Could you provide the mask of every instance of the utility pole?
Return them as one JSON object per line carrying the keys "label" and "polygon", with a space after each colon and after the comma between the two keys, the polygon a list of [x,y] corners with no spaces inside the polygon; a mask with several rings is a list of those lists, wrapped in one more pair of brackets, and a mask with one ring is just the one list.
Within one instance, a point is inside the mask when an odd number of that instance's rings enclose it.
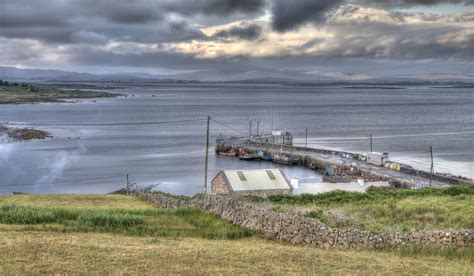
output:
{"label": "utility pole", "polygon": [[130,187],[129,178],[129,174],[127,174],[126,177],[126,189],[127,195],[130,195]]}
{"label": "utility pole", "polygon": [[272,132],[274,129],[274,114],[272,114],[271,128]]}
{"label": "utility pole", "polygon": [[433,154],[432,146],[430,146],[431,163],[431,167],[430,182],[430,188],[432,185],[432,180],[434,172]]}
{"label": "utility pole", "polygon": [[205,158],[205,166],[204,185],[204,194],[207,195],[207,187],[208,169],[208,160],[209,146],[209,142],[210,124],[210,120],[211,118],[208,114],[207,119],[207,124],[206,139]]}
{"label": "utility pole", "polygon": [[373,150],[373,146],[372,142],[373,138],[372,140],[372,134],[370,134],[370,151],[372,154]]}
{"label": "utility pole", "polygon": [[252,134],[252,119],[249,119],[249,135],[251,138]]}
{"label": "utility pole", "polygon": [[305,148],[307,148],[308,133],[308,128],[305,128]]}

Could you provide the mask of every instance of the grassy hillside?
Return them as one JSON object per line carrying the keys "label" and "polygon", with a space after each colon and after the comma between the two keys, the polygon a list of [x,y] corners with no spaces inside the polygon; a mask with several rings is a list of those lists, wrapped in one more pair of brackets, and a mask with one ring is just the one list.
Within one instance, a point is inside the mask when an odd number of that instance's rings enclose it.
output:
{"label": "grassy hillside", "polygon": [[460,186],[444,189],[398,190],[371,189],[368,193],[362,193],[338,191],[316,195],[280,196],[273,196],[266,200],[259,198],[250,198],[251,200],[273,205],[275,211],[295,211],[304,212],[307,216],[316,218],[334,227],[351,227],[378,232],[385,231],[416,231],[458,229],[474,229],[474,187],[464,187]]}
{"label": "grassy hillside", "polygon": [[[148,203],[136,198],[118,195],[19,195],[0,198],[0,256],[0,274],[47,273],[98,273],[102,274],[135,273],[249,273],[307,273],[380,274],[469,274],[474,268],[471,249],[462,249],[453,253],[453,249],[424,251],[420,254],[414,250],[328,250],[283,244],[267,240],[245,230],[193,209],[160,210]],[[442,250],[450,254],[439,254]]]}

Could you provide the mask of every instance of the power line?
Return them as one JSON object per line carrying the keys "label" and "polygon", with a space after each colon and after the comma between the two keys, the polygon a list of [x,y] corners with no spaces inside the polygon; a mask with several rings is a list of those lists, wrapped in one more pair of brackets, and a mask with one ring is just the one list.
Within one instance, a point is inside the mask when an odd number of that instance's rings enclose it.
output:
{"label": "power line", "polygon": [[216,120],[211,117],[211,120],[217,123],[234,131],[244,135],[247,136],[247,134],[243,132],[228,125],[222,122]]}
{"label": "power line", "polygon": [[147,122],[113,123],[99,123],[95,124],[89,123],[67,123],[69,124],[63,123],[8,123],[8,125],[27,126],[112,126],[133,125],[155,125],[162,124],[175,123],[192,122],[205,121],[205,119],[188,119],[190,120],[186,120],[164,121]]}
{"label": "power line", "polygon": [[204,194],[207,195],[207,185],[208,167],[208,161],[209,145],[209,141],[210,123],[211,118],[208,114],[207,119],[207,124],[206,135],[206,139],[205,158],[205,165],[204,184]]}

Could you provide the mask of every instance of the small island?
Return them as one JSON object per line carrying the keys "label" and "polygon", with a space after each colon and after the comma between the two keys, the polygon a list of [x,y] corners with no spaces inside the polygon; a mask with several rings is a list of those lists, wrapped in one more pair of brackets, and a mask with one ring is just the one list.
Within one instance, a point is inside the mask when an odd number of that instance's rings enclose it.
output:
{"label": "small island", "polygon": [[63,103],[69,100],[101,98],[105,98],[119,96],[116,94],[105,92],[87,91],[76,89],[61,89],[53,85],[39,84],[16,83],[12,83],[0,80],[0,104],[24,104],[47,103]]}
{"label": "small island", "polygon": [[17,141],[26,141],[35,139],[39,139],[52,138],[52,135],[48,132],[43,130],[39,130],[31,128],[19,128],[9,127],[2,125],[0,125],[0,135],[3,134],[7,136],[10,139]]}

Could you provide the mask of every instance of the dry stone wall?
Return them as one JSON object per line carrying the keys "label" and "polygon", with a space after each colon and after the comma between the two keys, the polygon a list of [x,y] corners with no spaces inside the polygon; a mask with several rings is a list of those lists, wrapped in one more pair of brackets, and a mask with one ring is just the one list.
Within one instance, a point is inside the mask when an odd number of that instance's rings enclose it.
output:
{"label": "dry stone wall", "polygon": [[472,246],[474,241],[473,230],[438,231],[402,233],[375,233],[352,228],[346,229],[341,229],[329,227],[318,220],[293,213],[280,213],[254,203],[245,202],[233,197],[223,196],[198,196],[190,200],[179,200],[161,195],[144,195],[151,201],[162,208],[191,207],[196,207],[206,212],[210,212],[227,221],[247,228],[262,233],[265,237],[293,244],[305,244],[325,248],[335,247],[340,248],[350,248],[371,247],[378,248],[386,246],[393,246],[413,244],[425,245],[456,246]]}

